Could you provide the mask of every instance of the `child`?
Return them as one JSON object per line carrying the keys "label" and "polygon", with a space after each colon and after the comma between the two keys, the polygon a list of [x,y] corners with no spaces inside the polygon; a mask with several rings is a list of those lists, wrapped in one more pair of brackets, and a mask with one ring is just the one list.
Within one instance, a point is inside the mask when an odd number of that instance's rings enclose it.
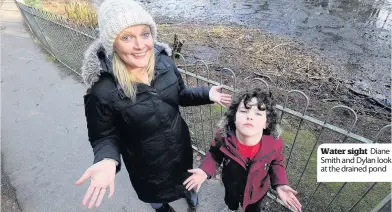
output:
{"label": "child", "polygon": [[292,189],[288,184],[288,180],[283,163],[284,157],[282,153],[284,143],[278,132],[277,114],[275,110],[275,104],[271,93],[263,92],[259,87],[241,92],[237,94],[221,121],[218,128],[215,139],[211,143],[210,149],[199,168],[188,171],[193,174],[183,183],[189,191],[195,187],[197,192],[201,185],[207,178],[209,179],[214,175],[217,168],[223,163],[222,178],[225,189],[225,202],[227,206],[223,211],[236,211],[241,203],[244,212],[261,212],[260,204],[263,198],[266,194],[270,183],[277,192],[280,199],[287,205],[301,212],[301,206],[296,197],[297,192]]}

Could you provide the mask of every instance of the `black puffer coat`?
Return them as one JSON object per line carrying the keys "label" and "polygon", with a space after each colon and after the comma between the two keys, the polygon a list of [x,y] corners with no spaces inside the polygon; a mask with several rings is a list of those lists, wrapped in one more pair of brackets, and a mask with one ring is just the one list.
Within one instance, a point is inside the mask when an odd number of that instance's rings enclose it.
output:
{"label": "black puffer coat", "polygon": [[[140,200],[150,203],[164,203],[173,201],[183,197],[185,189],[182,184],[188,175],[187,169],[192,168],[193,160],[189,130],[179,111],[179,106],[193,106],[211,103],[209,99],[209,88],[205,87],[193,88],[186,88],[182,78],[170,56],[170,48],[161,44],[155,44],[156,65],[155,70],[155,77],[150,86],[143,84],[137,84],[136,102],[132,102],[129,98],[125,97],[122,91],[117,85],[112,74],[111,60],[106,57],[100,44],[96,41],[86,53],[82,70],[85,82],[89,88],[84,98],[89,140],[93,148],[95,158],[94,163],[106,158],[112,158],[120,162],[120,155],[122,156],[133,186]],[[120,164],[117,169],[119,172]]]}

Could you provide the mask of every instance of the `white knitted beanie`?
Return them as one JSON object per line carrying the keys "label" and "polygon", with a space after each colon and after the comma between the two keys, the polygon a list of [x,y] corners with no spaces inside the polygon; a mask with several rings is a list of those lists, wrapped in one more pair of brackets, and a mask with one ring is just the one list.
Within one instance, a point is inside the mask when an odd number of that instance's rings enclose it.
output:
{"label": "white knitted beanie", "polygon": [[150,14],[136,2],[132,0],[105,0],[100,6],[98,12],[98,22],[100,37],[101,42],[104,48],[107,55],[113,55],[113,45],[116,38],[119,33],[123,30],[134,25],[144,24],[150,27],[153,39],[156,40],[157,33],[157,29],[156,24]]}

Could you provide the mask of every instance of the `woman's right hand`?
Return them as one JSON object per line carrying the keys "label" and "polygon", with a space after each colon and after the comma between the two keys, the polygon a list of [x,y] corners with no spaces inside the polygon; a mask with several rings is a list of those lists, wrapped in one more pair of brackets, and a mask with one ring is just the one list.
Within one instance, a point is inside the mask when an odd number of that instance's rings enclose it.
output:
{"label": "woman's right hand", "polygon": [[192,169],[187,171],[193,174],[191,176],[185,180],[183,184],[185,185],[187,190],[191,190],[192,189],[196,186],[197,186],[196,191],[197,193],[200,188],[202,183],[206,180],[208,176],[207,175],[202,169],[198,168],[196,169]]}
{"label": "woman's right hand", "polygon": [[91,178],[90,185],[84,197],[83,202],[84,207],[92,195],[88,208],[92,208],[94,206],[99,207],[106,192],[108,186],[110,190],[108,198],[110,198],[114,193],[114,182],[116,171],[116,161],[111,159],[105,159],[96,163],[87,169],[86,171],[76,183],[78,186],[84,182],[89,178]]}

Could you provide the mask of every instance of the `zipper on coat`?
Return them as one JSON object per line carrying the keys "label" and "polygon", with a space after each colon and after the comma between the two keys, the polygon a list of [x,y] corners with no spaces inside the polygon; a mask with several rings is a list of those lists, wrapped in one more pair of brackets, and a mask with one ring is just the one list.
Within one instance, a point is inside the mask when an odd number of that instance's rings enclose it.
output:
{"label": "zipper on coat", "polygon": [[262,160],[267,157],[276,152],[276,150],[273,151],[262,157],[256,160],[252,160],[248,158],[245,164],[246,167],[248,172],[250,171],[250,169],[251,165],[257,162]]}
{"label": "zipper on coat", "polygon": [[247,158],[247,162],[245,164],[246,167],[248,172],[249,172],[250,168],[253,163],[253,161],[249,158]]}
{"label": "zipper on coat", "polygon": [[266,155],[265,155],[262,157],[256,160],[253,160],[250,162],[254,163],[262,160],[267,157],[276,152],[276,150],[273,150],[273,151],[269,153]]}
{"label": "zipper on coat", "polygon": [[230,153],[231,153],[236,157],[242,161],[245,165],[246,168],[249,168],[247,166],[247,162],[243,160],[240,156],[232,151],[230,147],[227,146],[226,148],[228,149]]}

